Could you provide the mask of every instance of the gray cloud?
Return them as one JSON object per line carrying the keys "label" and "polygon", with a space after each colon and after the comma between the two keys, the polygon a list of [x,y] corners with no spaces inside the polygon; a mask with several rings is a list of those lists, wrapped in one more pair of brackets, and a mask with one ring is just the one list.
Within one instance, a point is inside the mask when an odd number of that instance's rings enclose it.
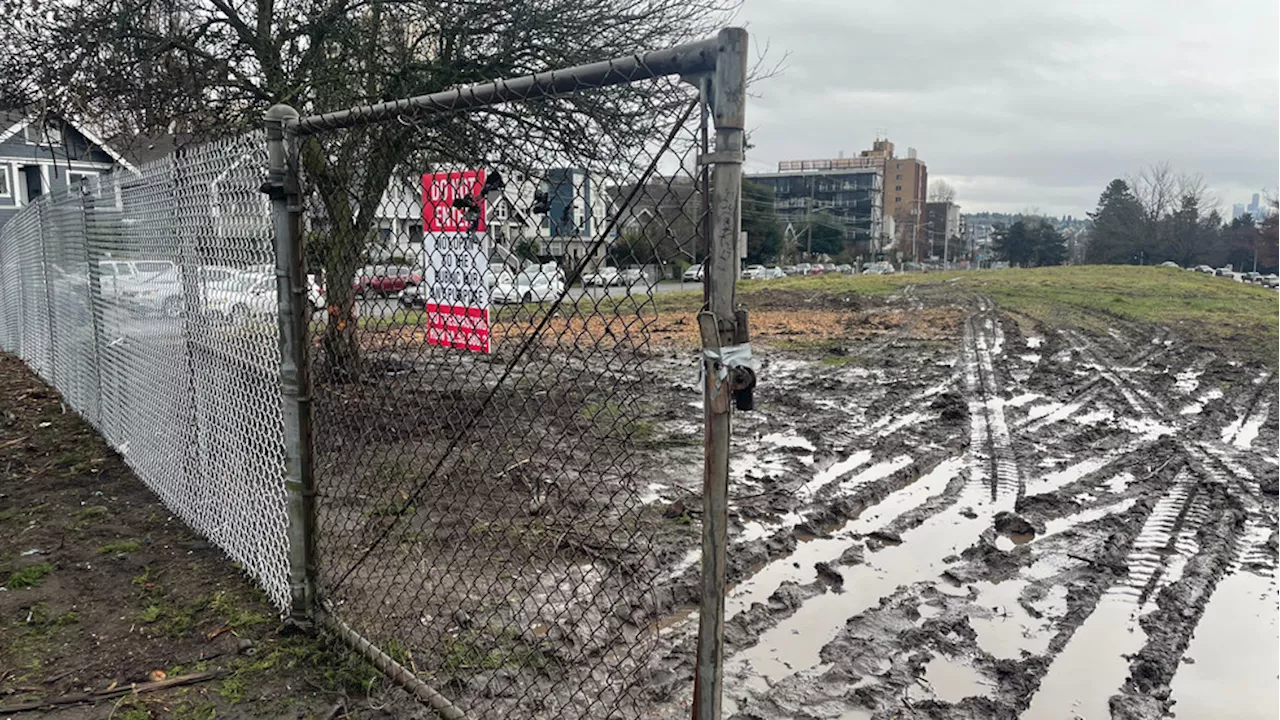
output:
{"label": "gray cloud", "polygon": [[770,169],[778,160],[828,157],[865,149],[881,128],[900,150],[917,147],[933,178],[944,178],[956,186],[965,210],[1038,208],[1044,212],[1080,214],[1092,208],[1106,182],[1153,162],[1168,161],[1179,171],[1202,174],[1224,203],[1239,202],[1260,188],[1275,188],[1280,147],[1280,65],[1274,35],[1280,15],[1274,0],[1241,0],[1213,5],[1165,0],[1084,0],[1054,4],[1009,0],[911,0],[889,3],[860,0],[747,0],[741,16],[759,48],[768,42],[771,55],[789,54],[784,74],[759,84],[748,112],[753,148],[749,169]]}

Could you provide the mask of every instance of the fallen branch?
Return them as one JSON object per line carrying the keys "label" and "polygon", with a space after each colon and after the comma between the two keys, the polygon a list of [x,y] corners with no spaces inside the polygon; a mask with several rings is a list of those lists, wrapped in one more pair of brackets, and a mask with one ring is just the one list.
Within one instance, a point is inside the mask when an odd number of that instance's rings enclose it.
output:
{"label": "fallen branch", "polygon": [[209,671],[178,676],[158,681],[142,683],[135,683],[110,689],[53,698],[14,705],[0,706],[0,715],[86,703],[92,703],[128,695],[134,695],[212,680],[228,674],[227,670],[219,669]]}

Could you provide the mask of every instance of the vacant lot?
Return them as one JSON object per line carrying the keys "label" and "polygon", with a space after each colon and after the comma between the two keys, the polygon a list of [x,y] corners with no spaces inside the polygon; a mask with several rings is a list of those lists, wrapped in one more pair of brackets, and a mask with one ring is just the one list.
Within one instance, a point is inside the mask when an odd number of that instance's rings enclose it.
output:
{"label": "vacant lot", "polygon": [[[804,278],[743,284],[760,372],[756,412],[736,415],[732,468],[727,714],[742,718],[1160,718],[1166,715],[1265,717],[1277,690],[1275,646],[1250,640],[1276,633],[1276,293],[1221,279],[1154,268],[1061,268],[866,278]],[[369,361],[361,383],[326,382],[316,399],[322,575],[345,617],[480,717],[597,717],[613,706],[650,718],[687,717],[696,612],[701,465],[701,408],[691,292],[589,303],[612,313],[561,311],[510,379],[502,371],[513,343],[500,343],[493,357],[427,351],[409,315],[362,330]],[[187,687],[120,701],[135,716],[322,716],[336,706],[368,713],[385,687],[367,667],[336,651],[278,634],[271,614],[220,555],[189,535],[50,392],[8,360],[3,367],[1,557],[0,700],[7,705],[140,680],[159,669],[172,676],[219,669],[227,673]],[[504,309],[512,338],[525,339],[539,308]],[[497,404],[472,425],[479,390],[504,387]],[[455,461],[436,477],[433,468],[456,441]],[[359,557],[385,537],[367,565]]]}
{"label": "vacant lot", "polygon": [[[738,718],[1045,718],[1273,717],[1278,668],[1275,644],[1248,640],[1276,635],[1276,293],[1220,279],[1153,268],[1071,268],[883,278],[813,278],[747,285],[742,296],[763,317],[783,312],[822,320],[781,337],[768,322],[756,326],[763,361],[757,411],[737,417],[733,475],[728,705]],[[686,571],[675,570],[676,604],[663,626],[672,697],[654,717],[681,717],[696,615],[690,605],[696,575],[692,545]],[[661,500],[697,507],[697,456],[690,451],[684,471],[674,470],[668,453]],[[672,410],[666,424],[694,423],[697,411]],[[681,297],[661,300],[674,310]]]}

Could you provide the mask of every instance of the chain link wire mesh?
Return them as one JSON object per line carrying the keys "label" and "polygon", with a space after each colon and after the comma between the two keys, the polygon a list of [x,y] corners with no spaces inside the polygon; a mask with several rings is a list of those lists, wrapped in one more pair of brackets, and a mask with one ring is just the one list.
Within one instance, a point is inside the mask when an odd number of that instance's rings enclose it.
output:
{"label": "chain link wire mesh", "polygon": [[311,326],[318,594],[333,613],[478,717],[634,718],[642,715],[658,623],[653,598],[661,567],[654,544],[661,511],[642,501],[650,457],[637,450],[651,431],[650,328],[657,318],[656,283],[701,256],[706,196],[697,161],[706,139],[697,89],[672,77],[654,79],[642,65],[634,82],[614,87],[566,87],[564,96],[519,98],[460,112],[443,107],[306,135],[297,139],[306,252],[311,270],[322,276],[328,310]]}
{"label": "chain link wire mesh", "polygon": [[183,150],[130,172],[100,176],[37,198],[0,229],[0,348],[19,356],[61,392],[67,405],[90,421],[172,511],[243,565],[279,609],[288,607],[289,596],[283,450],[273,240],[268,205],[260,190],[266,163],[265,136],[256,134]]}

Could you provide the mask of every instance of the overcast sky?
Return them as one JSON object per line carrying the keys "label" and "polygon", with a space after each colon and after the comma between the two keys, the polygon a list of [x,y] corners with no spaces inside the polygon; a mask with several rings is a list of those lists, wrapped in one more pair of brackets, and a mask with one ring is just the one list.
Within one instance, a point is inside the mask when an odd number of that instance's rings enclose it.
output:
{"label": "overcast sky", "polygon": [[736,24],[746,24],[757,50],[768,44],[771,59],[787,54],[783,74],[758,84],[748,104],[749,171],[773,171],[778,160],[828,158],[869,148],[878,130],[885,130],[901,156],[914,146],[928,166],[930,181],[944,179],[954,186],[963,211],[1023,211],[1080,215],[1093,208],[1108,181],[1165,159],[1180,171],[1202,174],[1226,209],[1263,188],[1276,189],[1280,147],[1280,54],[1277,50],[1277,0],[1229,0],[1213,3],[1178,0],[1071,0],[1063,3],[1016,0],[747,0]]}

